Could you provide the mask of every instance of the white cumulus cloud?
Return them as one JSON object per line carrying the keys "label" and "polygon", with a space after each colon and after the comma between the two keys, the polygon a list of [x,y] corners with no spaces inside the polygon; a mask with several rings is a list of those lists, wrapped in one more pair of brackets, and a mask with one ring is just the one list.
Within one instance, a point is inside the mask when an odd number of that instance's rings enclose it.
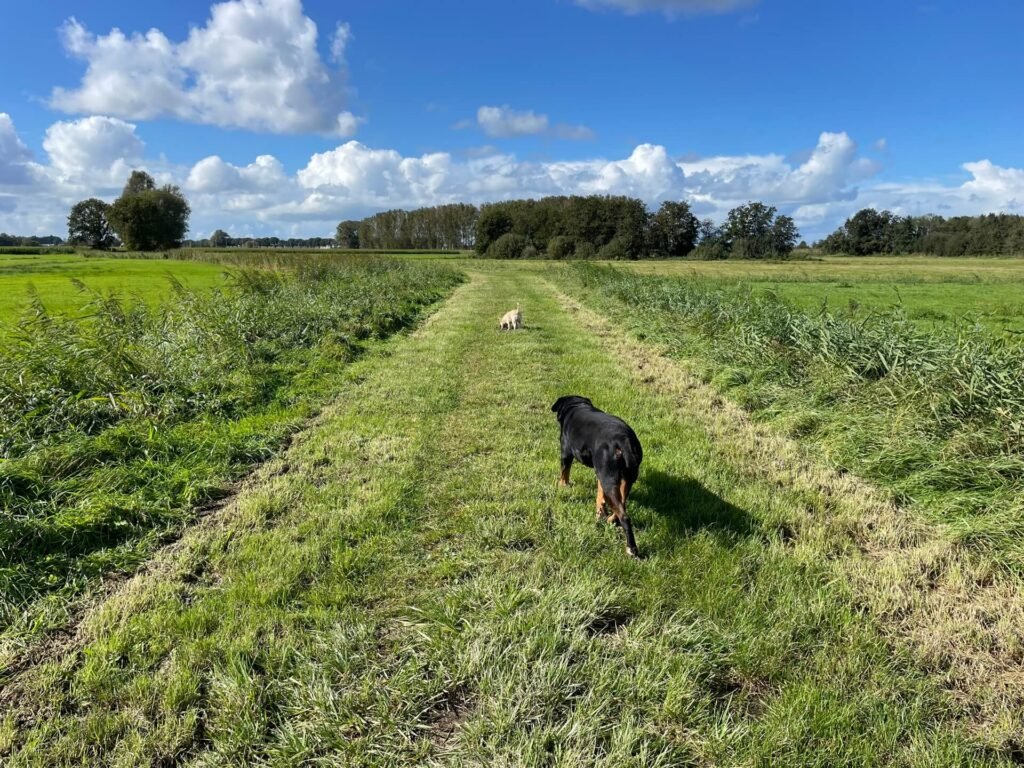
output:
{"label": "white cumulus cloud", "polygon": [[300,0],[230,0],[212,6],[206,25],[192,28],[184,41],[174,42],[158,29],[129,35],[116,28],[105,35],[95,35],[73,17],[62,28],[63,45],[70,55],[86,62],[87,69],[77,89],[54,88],[50,104],[69,113],[99,113],[127,119],[146,120],[165,116],[193,122],[275,133],[317,133],[346,136],[353,134],[357,121],[344,107],[348,98],[342,59],[351,34],[347,25],[338,24],[330,47],[339,67],[327,67],[317,50],[318,26],[304,14]]}
{"label": "white cumulus cloud", "polygon": [[132,170],[142,164],[144,144],[135,132],[136,126],[116,118],[92,116],[81,120],[58,122],[47,128],[43,143],[50,160],[48,171],[55,182],[67,186],[84,186],[97,189],[120,188]]}
{"label": "white cumulus cloud", "polygon": [[[594,132],[586,126],[562,123],[552,124],[547,114],[538,114],[531,110],[515,110],[508,105],[498,106],[483,105],[477,109],[476,124],[487,136],[494,138],[507,138],[534,135],[546,135],[569,140],[588,140],[594,138]],[[457,127],[469,127],[473,123],[463,120]]]}
{"label": "white cumulus cloud", "polygon": [[845,133],[823,132],[817,144],[804,162],[794,167],[782,155],[721,156],[681,161],[678,166],[687,174],[686,187],[694,199],[706,203],[710,209],[716,210],[748,200],[761,199],[781,207],[837,200],[851,200],[857,196],[856,183],[868,179],[880,169],[871,161],[857,156],[857,144]]}
{"label": "white cumulus cloud", "polygon": [[298,171],[297,179],[300,186],[313,192],[306,200],[314,208],[323,203],[321,198],[343,200],[365,206],[398,204],[405,205],[415,204],[419,201],[445,199],[441,189],[452,174],[452,159],[447,153],[432,153],[417,157],[404,157],[394,149],[372,149],[356,141],[350,141],[330,151],[314,154],[305,168]]}
{"label": "white cumulus cloud", "polygon": [[624,157],[544,161],[524,160],[489,146],[456,156],[443,151],[411,156],[352,140],[311,156],[305,166],[292,173],[273,155],[263,154],[238,165],[214,154],[189,165],[174,165],[152,156],[131,123],[112,117],[94,116],[52,124],[43,139],[44,161],[36,162],[8,115],[0,113],[0,230],[22,234],[63,234],[70,205],[86,197],[116,198],[132,168],[144,168],[161,183],[180,184],[192,204],[191,237],[203,237],[220,227],[234,235],[306,236],[331,233],[337,221],[396,207],[413,207],[463,201],[474,203],[557,194],[608,194],[637,196],[653,207],[665,200],[689,200],[699,215],[721,220],[729,209],[750,200],[762,200],[793,216],[808,240],[825,235],[862,207],[886,208],[900,214],[938,213],[945,216],[1005,211],[1024,214],[1024,169],[1000,166],[986,159],[962,164],[965,180],[952,184],[929,180],[879,182],[875,162],[860,156],[856,143],[844,132],[822,132],[814,146],[794,161],[780,154],[673,158],[664,145],[640,144]]}
{"label": "white cumulus cloud", "polygon": [[29,164],[33,155],[17,134],[13,121],[7,113],[0,112],[0,184],[20,184],[29,183],[31,176]]}
{"label": "white cumulus cloud", "polygon": [[250,165],[239,167],[226,162],[218,156],[207,157],[195,164],[189,172],[185,185],[186,190],[201,193],[271,191],[282,186],[288,185],[290,181],[281,163],[273,155],[260,155]]}

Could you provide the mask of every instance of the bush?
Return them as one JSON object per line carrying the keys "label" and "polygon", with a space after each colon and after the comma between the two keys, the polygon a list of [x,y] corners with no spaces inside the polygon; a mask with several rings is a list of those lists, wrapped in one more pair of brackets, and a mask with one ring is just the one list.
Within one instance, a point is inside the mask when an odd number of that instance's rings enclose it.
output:
{"label": "bush", "polygon": [[536,247],[530,244],[523,249],[521,258],[526,259],[536,259],[540,258],[540,253]]}
{"label": "bush", "polygon": [[486,257],[494,259],[519,259],[523,257],[523,253],[528,244],[527,240],[524,236],[513,233],[506,233],[495,240],[486,251]]}
{"label": "bush", "polygon": [[708,242],[700,245],[695,250],[691,252],[691,257],[697,260],[723,260],[728,259],[730,255],[730,251],[726,243],[720,240]]}
{"label": "bush", "polygon": [[547,256],[551,259],[562,260],[572,258],[576,250],[576,243],[575,239],[569,236],[559,235],[552,238],[549,242],[547,248]]}
{"label": "bush", "polygon": [[622,238],[616,237],[601,248],[597,253],[597,258],[604,260],[629,260],[631,257]]}
{"label": "bush", "polygon": [[0,246],[0,254],[21,255],[71,254],[76,252],[76,248],[69,246]]}
{"label": "bush", "polygon": [[597,258],[597,251],[593,243],[585,241],[578,243],[573,258],[577,259],[590,260]]}
{"label": "bush", "polygon": [[476,223],[475,250],[478,255],[488,255],[492,245],[503,236],[511,233],[514,223],[512,216],[502,207],[497,205],[483,206]]}

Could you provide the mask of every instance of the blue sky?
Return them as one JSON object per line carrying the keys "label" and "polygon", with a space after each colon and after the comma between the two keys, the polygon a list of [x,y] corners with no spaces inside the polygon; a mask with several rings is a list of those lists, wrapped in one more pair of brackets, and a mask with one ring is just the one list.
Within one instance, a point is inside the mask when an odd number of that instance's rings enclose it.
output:
{"label": "blue sky", "polygon": [[966,4],[949,0],[841,3],[782,0],[528,0],[518,3],[282,0],[133,4],[95,0],[87,4],[54,1],[8,5],[0,36],[0,231],[62,234],[69,204],[85,196],[115,197],[129,170],[138,166],[184,189],[193,205],[193,237],[220,226],[235,234],[324,235],[340,220],[385,208],[565,193],[632,194],[654,206],[664,199],[689,199],[699,213],[716,218],[746,199],[762,199],[795,216],[805,236],[818,238],[865,204],[911,213],[1024,212],[1024,145],[1021,141],[1024,4],[1010,1]]}

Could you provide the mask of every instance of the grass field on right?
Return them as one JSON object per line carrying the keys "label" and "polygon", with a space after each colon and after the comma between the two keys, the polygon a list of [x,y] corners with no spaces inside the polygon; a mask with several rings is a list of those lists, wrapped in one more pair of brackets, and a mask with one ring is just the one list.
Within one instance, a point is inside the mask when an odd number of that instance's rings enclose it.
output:
{"label": "grass field on right", "polygon": [[990,258],[881,257],[819,257],[814,259],[777,262],[745,261],[641,261],[628,264],[636,272],[749,286],[755,294],[773,293],[808,311],[825,310],[851,317],[861,317],[870,313],[901,308],[910,319],[926,327],[980,324],[989,329],[1017,337],[1024,335],[1024,259]]}
{"label": "grass field on right", "polygon": [[641,338],[662,343],[753,414],[820,448],[836,463],[895,489],[898,495],[1024,574],[1024,551],[1017,534],[1024,460],[1020,452],[1024,404],[1019,385],[1024,317],[1024,260],[877,259],[778,262],[636,262],[625,269],[587,264],[566,266],[560,278],[603,311],[620,319]]}

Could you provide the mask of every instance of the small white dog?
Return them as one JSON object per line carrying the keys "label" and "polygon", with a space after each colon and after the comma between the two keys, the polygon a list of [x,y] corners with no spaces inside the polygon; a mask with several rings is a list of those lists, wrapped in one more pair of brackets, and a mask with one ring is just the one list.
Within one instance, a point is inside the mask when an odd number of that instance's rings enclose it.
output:
{"label": "small white dog", "polygon": [[518,303],[516,309],[508,312],[503,315],[500,321],[500,328],[503,330],[513,330],[523,328],[522,315]]}

